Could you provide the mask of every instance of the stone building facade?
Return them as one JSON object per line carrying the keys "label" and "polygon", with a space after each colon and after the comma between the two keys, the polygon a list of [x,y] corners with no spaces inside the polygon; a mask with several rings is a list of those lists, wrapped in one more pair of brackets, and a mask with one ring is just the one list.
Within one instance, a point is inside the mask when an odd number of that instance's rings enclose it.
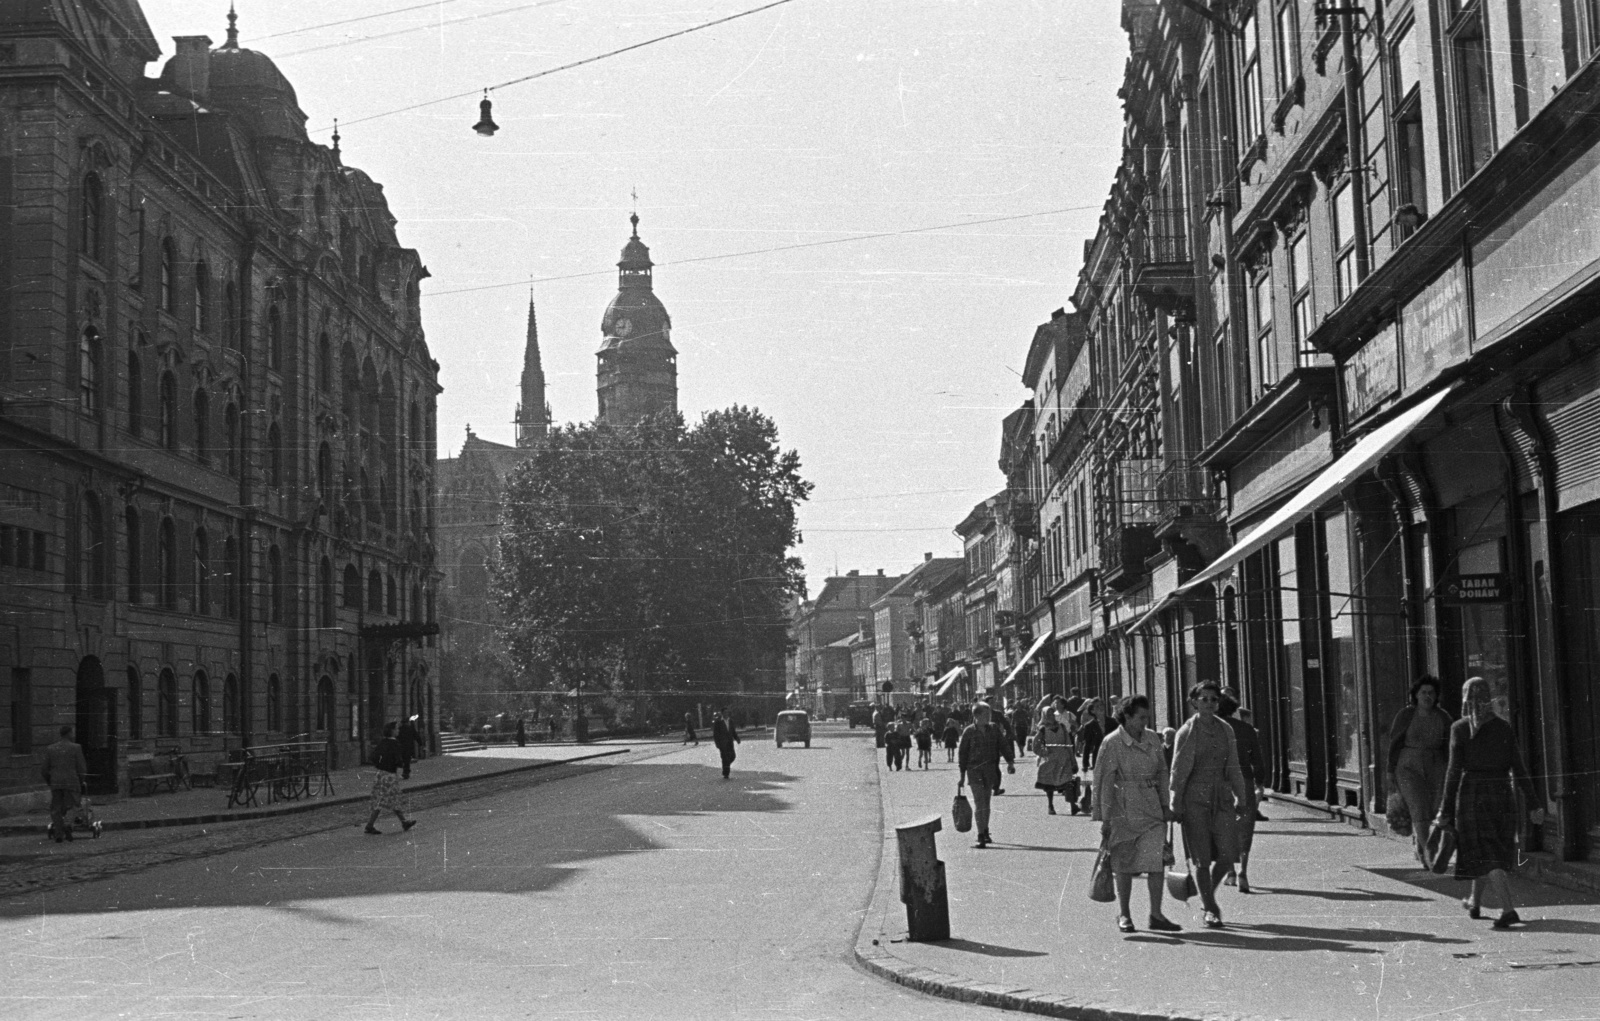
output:
{"label": "stone building facade", "polygon": [[0,600],[9,626],[0,636],[9,726],[0,731],[0,791],[20,792],[37,783],[32,757],[62,724],[75,724],[101,791],[124,786],[127,756],[176,748],[201,772],[239,747],[295,739],[325,742],[342,761],[353,761],[385,721],[416,712],[430,726],[435,702],[433,452],[437,371],[420,328],[419,282],[428,275],[416,252],[401,246],[380,186],[330,148],[309,141],[293,88],[266,55],[240,46],[232,16],[224,45],[184,36],[157,78],[144,71],[161,53],[135,0],[49,0],[0,6],[0,279],[0,462]]}

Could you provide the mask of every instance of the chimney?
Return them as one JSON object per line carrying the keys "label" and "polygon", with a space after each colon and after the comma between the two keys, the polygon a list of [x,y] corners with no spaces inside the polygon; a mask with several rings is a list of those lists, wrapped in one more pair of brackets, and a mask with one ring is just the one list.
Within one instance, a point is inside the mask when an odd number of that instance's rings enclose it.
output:
{"label": "chimney", "polygon": [[859,570],[850,570],[847,575],[847,577],[859,577]]}
{"label": "chimney", "polygon": [[930,562],[933,558],[933,554],[930,552],[925,552],[925,563]]}
{"label": "chimney", "polygon": [[175,89],[197,100],[205,100],[209,82],[209,55],[212,40],[207,35],[174,37],[177,52],[172,64]]}
{"label": "chimney", "polygon": [[882,578],[885,574],[885,570],[881,568],[877,570],[877,575]]}

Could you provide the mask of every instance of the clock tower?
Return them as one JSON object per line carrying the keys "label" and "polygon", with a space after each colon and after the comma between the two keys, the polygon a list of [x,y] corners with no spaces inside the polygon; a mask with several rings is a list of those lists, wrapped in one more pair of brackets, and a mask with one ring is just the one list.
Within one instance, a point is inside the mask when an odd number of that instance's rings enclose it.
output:
{"label": "clock tower", "polygon": [[598,422],[606,425],[629,426],[652,414],[677,411],[676,351],[670,341],[671,318],[653,291],[652,264],[647,246],[640,240],[637,230],[639,219],[636,213],[630,217],[634,232],[622,251],[619,267],[619,290],[606,309],[601,324],[603,340],[597,355]]}

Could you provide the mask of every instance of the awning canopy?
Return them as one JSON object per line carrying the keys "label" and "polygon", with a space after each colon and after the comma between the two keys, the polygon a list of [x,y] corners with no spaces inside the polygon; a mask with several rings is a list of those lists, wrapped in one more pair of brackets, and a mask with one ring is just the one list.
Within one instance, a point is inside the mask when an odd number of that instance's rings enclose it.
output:
{"label": "awning canopy", "polygon": [[1012,682],[1038,652],[1053,636],[1053,631],[1047,630],[1036,638],[1025,654],[1011,670],[999,686],[1003,687]]}
{"label": "awning canopy", "polygon": [[1369,470],[1435,410],[1451,394],[1449,387],[1398,415],[1366,435],[1279,509],[1204,569],[1160,599],[1129,630],[1136,630],[1145,626],[1186,592],[1205,584],[1224,574],[1241,561],[1262,549],[1315,510],[1355,479]]}
{"label": "awning canopy", "polygon": [[957,666],[939,678],[935,683],[935,688],[932,694],[936,697],[943,696],[965,670],[965,666]]}

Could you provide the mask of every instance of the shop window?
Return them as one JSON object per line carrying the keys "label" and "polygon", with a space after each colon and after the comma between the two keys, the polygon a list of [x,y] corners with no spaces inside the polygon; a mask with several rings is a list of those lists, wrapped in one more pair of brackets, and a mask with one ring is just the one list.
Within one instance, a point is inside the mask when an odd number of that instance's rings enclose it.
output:
{"label": "shop window", "polygon": [[1281,639],[1281,695],[1286,701],[1288,730],[1286,751],[1291,767],[1307,770],[1309,756],[1306,714],[1307,710],[1305,660],[1309,641],[1314,640],[1314,634],[1306,635],[1301,618],[1297,546],[1298,540],[1294,533],[1276,542],[1277,552],[1278,620]]}
{"label": "shop window", "polygon": [[162,669],[158,679],[157,704],[157,728],[158,736],[166,738],[176,738],[178,728],[178,701],[175,675],[171,669]]}
{"label": "shop window", "polygon": [[78,365],[79,402],[80,410],[89,415],[98,416],[101,409],[101,340],[98,332],[92,325],[84,329],[79,338]]}
{"label": "shop window", "polygon": [[130,740],[138,741],[143,739],[143,693],[142,678],[137,668],[130,665],[126,671],[127,729]]}

